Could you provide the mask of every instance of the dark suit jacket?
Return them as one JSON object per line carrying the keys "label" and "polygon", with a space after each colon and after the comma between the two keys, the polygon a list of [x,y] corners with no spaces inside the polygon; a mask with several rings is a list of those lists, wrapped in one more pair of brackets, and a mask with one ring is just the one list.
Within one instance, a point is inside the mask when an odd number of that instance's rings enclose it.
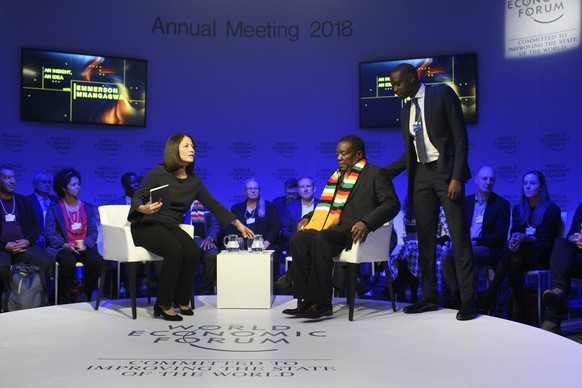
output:
{"label": "dark suit jacket", "polygon": [[[45,252],[49,257],[54,259],[57,255],[58,251],[62,249],[62,245],[68,242],[68,235],[66,222],[63,213],[59,204],[54,203],[47,212],[45,229],[46,245]],[[84,206],[87,218],[87,230],[84,242],[87,248],[92,248],[96,246],[98,235],[98,218],[96,209],[94,205],[84,202]]]}
{"label": "dark suit jacket", "polygon": [[[31,198],[18,194],[14,193],[15,202],[16,204],[18,221],[24,236],[24,239],[28,240],[31,246],[35,245],[36,242],[41,233],[42,229],[39,219],[37,217],[33,207]],[[3,250],[5,246],[9,241],[0,241],[0,250]],[[0,223],[0,237],[2,233],[2,223]]]}
{"label": "dark suit jacket", "polygon": [[[396,194],[392,183],[385,169],[375,165],[368,163],[363,169],[346,202],[341,214],[339,225],[332,228],[348,235],[348,240],[346,248],[350,248],[352,244],[351,229],[356,222],[361,221],[367,226],[370,231],[374,231],[395,217],[400,210],[400,203]],[[304,217],[311,218],[313,211]]]}
{"label": "dark suit jacket", "polygon": [[[43,234],[44,232],[44,225],[42,221],[44,220],[42,207],[36,195],[34,193],[27,196],[30,198],[32,202],[37,217],[41,223],[42,229]],[[50,195],[49,198],[50,202],[49,206],[56,202],[59,198],[53,195]]]}
{"label": "dark suit jacket", "polygon": [[[271,245],[277,242],[281,226],[281,222],[279,216],[276,206],[271,201],[265,201],[266,210],[264,217],[259,217],[256,211],[255,214],[255,222],[250,225],[246,223],[245,215],[246,209],[246,201],[245,201],[232,205],[231,212],[235,214],[238,219],[256,234],[261,234],[265,240],[270,242]],[[229,225],[224,234],[236,234],[240,236],[240,232],[233,225]]]}
{"label": "dark suit jacket", "polygon": [[[288,242],[292,234],[297,233],[297,225],[302,217],[302,202],[301,198],[298,200],[293,202],[286,206],[286,210],[285,215],[282,222],[281,231],[281,238],[284,243]],[[318,202],[318,198],[314,198],[314,210]]]}
{"label": "dark suit jacket", "polygon": [[[483,219],[481,237],[472,239],[480,246],[484,246],[500,251],[506,242],[510,224],[510,205],[508,201],[494,193],[491,193],[487,201]],[[475,205],[475,194],[465,196],[466,221],[466,225],[471,226]]]}
{"label": "dark suit jacket", "polygon": [[[445,85],[426,86],[425,95],[424,113],[428,135],[431,142],[439,152],[439,157],[437,161],[437,171],[440,177],[447,182],[454,179],[464,182],[470,179],[471,175],[468,163],[468,140],[466,128],[459,99],[452,89]],[[407,169],[408,175],[409,195],[412,189],[417,156],[412,137],[409,131],[409,125],[411,104],[409,101],[401,111],[400,117],[405,148],[405,152],[395,161],[385,168],[392,178]]]}

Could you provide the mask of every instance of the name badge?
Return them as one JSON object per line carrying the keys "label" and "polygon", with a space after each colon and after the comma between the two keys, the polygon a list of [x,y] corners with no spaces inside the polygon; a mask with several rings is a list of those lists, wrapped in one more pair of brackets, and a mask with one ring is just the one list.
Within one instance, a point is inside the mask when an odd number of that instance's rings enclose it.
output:
{"label": "name badge", "polygon": [[246,219],[246,224],[249,225],[254,223],[255,222],[255,218],[253,217],[251,218]]}
{"label": "name badge", "polygon": [[82,228],[82,224],[78,222],[74,223],[71,226],[72,231],[76,231],[81,229]]}
{"label": "name badge", "polygon": [[13,222],[17,219],[16,218],[14,214],[6,214],[5,217],[5,221],[8,222]]}
{"label": "name badge", "polygon": [[535,235],[536,231],[536,228],[534,227],[527,227],[526,230],[526,235],[530,236]]}
{"label": "name badge", "polygon": [[476,215],[475,222],[477,224],[482,224],[483,222],[483,216],[481,215],[477,216]]}
{"label": "name badge", "polygon": [[421,122],[417,122],[419,121],[413,123],[413,130],[415,134],[419,131],[423,129],[422,128]]}

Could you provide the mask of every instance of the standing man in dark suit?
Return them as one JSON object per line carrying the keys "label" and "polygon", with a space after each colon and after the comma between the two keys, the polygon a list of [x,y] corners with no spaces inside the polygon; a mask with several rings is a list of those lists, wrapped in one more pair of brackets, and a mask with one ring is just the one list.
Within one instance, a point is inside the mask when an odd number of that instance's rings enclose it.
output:
{"label": "standing man in dark suit", "polygon": [[31,200],[38,219],[42,228],[41,233],[36,242],[37,246],[44,248],[45,244],[45,238],[44,233],[46,213],[52,204],[58,200],[56,196],[51,194],[53,182],[52,176],[47,173],[37,173],[33,179],[33,185],[34,193],[28,196]]}
{"label": "standing man in dark suit", "polygon": [[[499,259],[501,250],[507,241],[507,237],[510,224],[510,205],[508,201],[493,192],[496,179],[495,171],[491,167],[485,166],[480,169],[474,179],[477,190],[476,194],[465,196],[466,223],[470,228],[473,251],[477,268],[488,266],[495,268],[499,265]],[[446,249],[443,254],[441,264],[443,278],[451,294],[450,297],[454,297],[456,293],[456,274],[454,256],[452,249]],[[478,310],[484,312],[494,310],[497,300],[496,295],[490,295],[486,292],[480,302]]]}
{"label": "standing man in dark suit", "polygon": [[468,139],[466,127],[459,99],[451,88],[445,85],[426,86],[420,83],[417,71],[412,65],[404,63],[397,66],[390,74],[390,79],[396,95],[402,99],[411,99],[402,109],[400,117],[405,148],[404,154],[386,168],[392,178],[406,169],[408,177],[408,194],[413,200],[416,217],[421,279],[423,297],[420,301],[404,308],[405,313],[420,313],[438,310],[438,297],[436,267],[436,233],[439,210],[441,204],[446,216],[453,247],[462,303],[457,315],[457,320],[469,320],[476,317],[476,276],[469,229],[465,223],[464,196],[464,184],[471,176],[468,164]]}
{"label": "standing man in dark suit", "polygon": [[400,209],[400,205],[392,184],[385,170],[366,161],[364,141],[355,135],[348,135],[339,140],[336,151],[339,168],[333,174],[327,183],[315,210],[302,218],[298,225],[298,232],[291,237],[290,248],[293,253],[293,264],[291,268],[293,281],[294,296],[302,301],[297,308],[283,310],[284,314],[314,319],[332,315],[332,272],[334,265],[333,259],[346,247],[351,247],[352,243],[360,243],[366,240],[367,235],[395,217]]}

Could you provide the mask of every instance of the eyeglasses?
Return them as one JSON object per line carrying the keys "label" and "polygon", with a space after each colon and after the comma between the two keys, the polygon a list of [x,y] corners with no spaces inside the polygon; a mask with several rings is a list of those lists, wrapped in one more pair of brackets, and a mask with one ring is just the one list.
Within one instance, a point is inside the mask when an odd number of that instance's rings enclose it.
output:
{"label": "eyeglasses", "polygon": [[250,191],[258,191],[261,189],[258,187],[248,187],[246,188],[245,189],[245,190]]}

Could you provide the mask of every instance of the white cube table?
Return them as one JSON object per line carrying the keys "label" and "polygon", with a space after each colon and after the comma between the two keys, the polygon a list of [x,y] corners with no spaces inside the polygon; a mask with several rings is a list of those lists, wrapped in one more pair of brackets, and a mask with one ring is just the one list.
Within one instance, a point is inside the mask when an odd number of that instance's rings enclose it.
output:
{"label": "white cube table", "polygon": [[251,253],[246,251],[240,252],[231,252],[223,251],[217,255],[217,308],[264,308],[269,309],[272,303],[273,297],[272,291],[273,287],[272,257],[274,251],[266,251],[262,253]]}

